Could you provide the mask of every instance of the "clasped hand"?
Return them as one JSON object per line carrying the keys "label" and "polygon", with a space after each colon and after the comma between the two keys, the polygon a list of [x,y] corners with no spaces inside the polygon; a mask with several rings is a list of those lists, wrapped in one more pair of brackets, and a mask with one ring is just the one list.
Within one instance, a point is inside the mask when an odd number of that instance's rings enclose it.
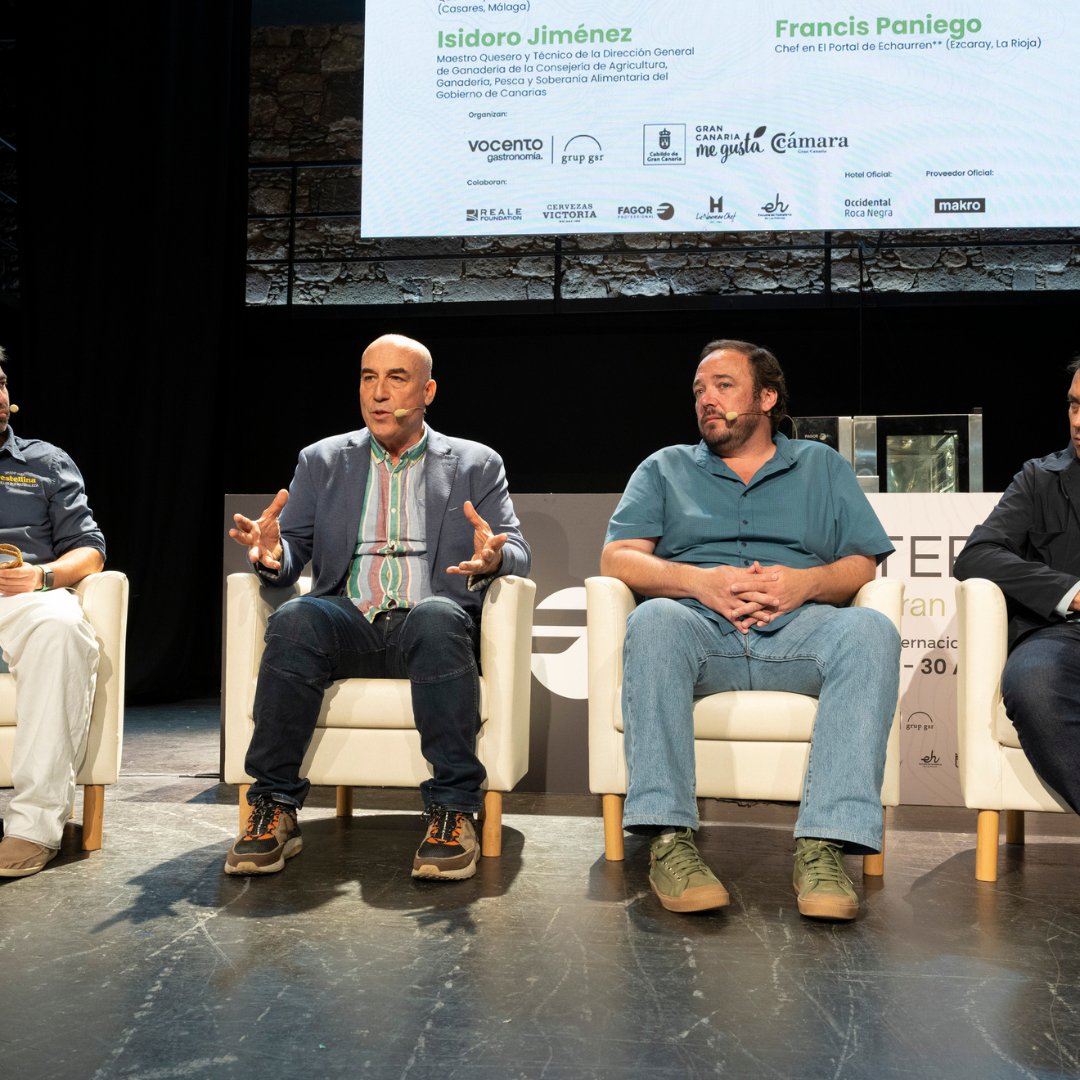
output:
{"label": "clasped hand", "polygon": [[746,569],[722,566],[705,570],[711,587],[698,599],[728,619],[744,635],[752,628],[760,628],[766,626],[779,615],[797,609],[806,599],[800,582],[801,571],[778,565],[763,567],[756,561]]}

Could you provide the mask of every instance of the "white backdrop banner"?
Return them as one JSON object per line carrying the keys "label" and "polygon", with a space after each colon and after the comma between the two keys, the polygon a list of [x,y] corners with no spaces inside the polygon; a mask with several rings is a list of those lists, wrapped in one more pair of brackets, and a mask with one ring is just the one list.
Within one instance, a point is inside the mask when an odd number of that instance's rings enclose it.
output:
{"label": "white backdrop banner", "polygon": [[366,0],[361,232],[370,237],[555,233],[1038,226],[1075,226],[1079,217],[1080,132],[1071,113],[1080,95],[1080,26],[1073,4],[1048,0],[955,0],[937,11],[889,0],[802,4],[756,0],[537,0],[486,3],[425,0]]}

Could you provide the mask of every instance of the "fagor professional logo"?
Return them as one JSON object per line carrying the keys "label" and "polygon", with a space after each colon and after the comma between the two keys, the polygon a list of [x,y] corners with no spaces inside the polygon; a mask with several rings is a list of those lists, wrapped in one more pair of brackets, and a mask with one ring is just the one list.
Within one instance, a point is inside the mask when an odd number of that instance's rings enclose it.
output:
{"label": "fagor professional logo", "polygon": [[564,166],[581,166],[594,165],[603,161],[602,147],[598,139],[591,135],[581,134],[573,137],[566,142],[560,155],[560,164]]}
{"label": "fagor professional logo", "polygon": [[630,221],[637,220],[651,220],[657,211],[652,204],[641,204],[635,205],[630,204],[617,206],[617,218],[620,220]]}
{"label": "fagor professional logo", "polygon": [[675,209],[673,205],[667,201],[658,205],[656,209],[656,214],[657,218],[664,221],[671,220],[675,215]]}
{"label": "fagor professional logo", "polygon": [[643,165],[665,165],[686,164],[686,124],[645,124],[643,128]]}
{"label": "fagor professional logo", "polygon": [[483,154],[489,163],[516,161],[543,161],[547,143],[545,139],[537,138],[511,138],[507,139],[471,139],[467,141],[469,152],[476,154]]}
{"label": "fagor professional logo", "polygon": [[580,586],[559,590],[537,603],[533,629],[532,673],[543,686],[554,694],[567,698],[585,700],[588,694],[586,626],[584,614],[586,609],[586,589]]}
{"label": "fagor professional logo", "polygon": [[935,198],[934,203],[934,213],[939,214],[980,213],[986,213],[986,198]]}

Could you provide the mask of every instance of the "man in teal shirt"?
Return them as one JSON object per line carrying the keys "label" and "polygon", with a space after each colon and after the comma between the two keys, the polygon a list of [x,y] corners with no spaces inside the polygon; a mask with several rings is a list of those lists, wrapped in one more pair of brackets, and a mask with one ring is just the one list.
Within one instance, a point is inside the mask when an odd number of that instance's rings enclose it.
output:
{"label": "man in teal shirt", "polygon": [[843,851],[879,852],[882,839],[880,792],[888,734],[898,692],[900,638],[888,618],[868,609],[843,607],[875,573],[877,562],[894,550],[847,464],[832,450],[818,443],[790,441],[776,430],[787,409],[784,374],[772,353],[745,342],[720,340],[704,347],[692,387],[702,443],[664,448],[636,469],[608,527],[601,572],[619,578],[646,599],[629,619],[624,656],[623,712],[629,782],[623,822],[630,831],[652,834],[650,882],[665,908],[693,912],[727,905],[727,892],[702,860],[692,838],[697,826],[692,708],[694,697],[728,690],[765,689],[810,694],[820,699],[797,829],[795,885],[803,915],[834,919],[854,919],[859,904],[842,862]]}

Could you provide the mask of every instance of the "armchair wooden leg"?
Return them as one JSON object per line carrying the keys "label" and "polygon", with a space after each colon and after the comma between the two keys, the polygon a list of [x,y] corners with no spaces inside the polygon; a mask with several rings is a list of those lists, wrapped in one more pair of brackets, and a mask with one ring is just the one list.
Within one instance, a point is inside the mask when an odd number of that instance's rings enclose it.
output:
{"label": "armchair wooden leg", "polygon": [[979,810],[978,815],[976,853],[976,880],[992,882],[997,880],[997,864],[999,829],[999,812],[994,810]]}
{"label": "armchair wooden leg", "polygon": [[625,857],[623,827],[623,797],[617,794],[604,794],[602,797],[605,845],[605,858],[609,861],[623,861]]}
{"label": "armchair wooden leg", "polygon": [[246,827],[250,809],[247,799],[250,784],[241,784],[238,786],[239,796],[239,830],[242,835]]}
{"label": "armchair wooden leg", "polygon": [[103,835],[104,785],[84,785],[84,796],[82,846],[83,850],[90,851],[98,850],[102,847]]}
{"label": "armchair wooden leg", "polygon": [[351,817],[353,813],[353,804],[354,788],[351,786],[340,785],[336,787],[336,817]]}
{"label": "armchair wooden leg", "polygon": [[484,792],[483,801],[483,816],[481,838],[481,853],[484,857],[495,858],[501,856],[502,844],[502,792],[489,790]]}
{"label": "armchair wooden leg", "polygon": [[1005,840],[1007,844],[1023,845],[1025,841],[1025,821],[1024,812],[1016,810],[1005,810]]}
{"label": "armchair wooden leg", "polygon": [[865,855],[863,858],[863,877],[872,876],[879,877],[884,875],[884,861],[886,830],[885,812],[883,807],[883,827],[881,851],[876,854]]}

